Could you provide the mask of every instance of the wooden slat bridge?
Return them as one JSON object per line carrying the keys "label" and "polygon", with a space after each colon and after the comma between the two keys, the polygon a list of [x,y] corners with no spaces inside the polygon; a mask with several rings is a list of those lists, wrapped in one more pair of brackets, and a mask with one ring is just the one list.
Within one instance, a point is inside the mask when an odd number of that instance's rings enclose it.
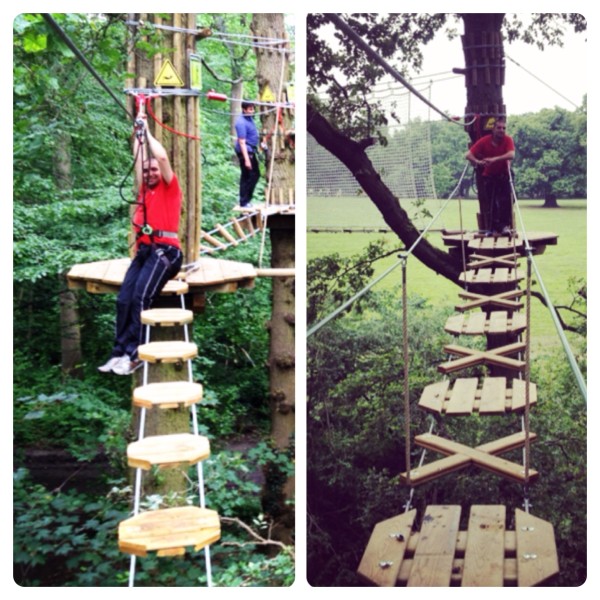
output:
{"label": "wooden slat bridge", "polygon": [[414,509],[381,522],[375,526],[357,571],[363,580],[376,586],[440,587],[444,586],[485,587],[517,586],[528,587],[542,584],[559,572],[557,553],[552,524],[519,509],[514,512],[514,529],[508,530],[506,508],[500,505],[472,505],[466,530],[460,530],[461,506],[427,506],[419,532],[415,530],[416,513]]}

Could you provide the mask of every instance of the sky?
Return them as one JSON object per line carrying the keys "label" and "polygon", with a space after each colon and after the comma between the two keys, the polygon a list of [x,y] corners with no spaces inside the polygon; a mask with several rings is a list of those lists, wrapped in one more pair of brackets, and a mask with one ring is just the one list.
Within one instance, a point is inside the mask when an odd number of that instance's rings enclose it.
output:
{"label": "sky", "polygon": [[[544,51],[522,42],[505,43],[505,84],[503,90],[504,101],[509,116],[558,106],[570,110],[581,105],[583,97],[587,92],[587,32],[576,34],[566,29],[563,47],[547,47]],[[424,50],[424,66],[415,82],[422,83],[432,80],[431,101],[441,109],[451,115],[462,115],[466,102],[466,94],[463,76],[452,76],[452,68],[465,66],[460,36],[451,41],[439,34]],[[462,25],[459,31],[462,35]]]}

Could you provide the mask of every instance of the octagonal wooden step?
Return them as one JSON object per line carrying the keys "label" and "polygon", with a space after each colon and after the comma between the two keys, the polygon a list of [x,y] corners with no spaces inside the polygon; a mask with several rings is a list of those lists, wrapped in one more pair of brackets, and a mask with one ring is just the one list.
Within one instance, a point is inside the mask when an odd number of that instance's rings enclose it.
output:
{"label": "octagonal wooden step", "polygon": [[180,341],[161,341],[159,342],[152,342],[138,346],[138,355],[140,359],[153,363],[170,363],[188,360],[195,358],[198,354],[198,350],[195,343]]}
{"label": "octagonal wooden step", "polygon": [[161,295],[182,295],[188,293],[189,289],[189,285],[185,281],[179,280],[169,280],[165,285],[161,291]]}
{"label": "octagonal wooden step", "polygon": [[[513,522],[506,507],[501,505],[475,505],[471,507],[466,531],[460,529],[461,506],[427,506],[419,531],[416,523],[416,509],[411,510],[380,522],[375,526],[358,568],[358,574],[370,584],[392,587],[399,585],[422,587],[444,586],[485,587],[515,586],[526,587],[542,584],[559,572],[558,556],[553,527],[550,523],[516,508]],[[507,523],[514,522],[514,530],[509,530]]]}
{"label": "octagonal wooden step", "polygon": [[449,333],[456,336],[463,335],[517,335],[526,329],[526,315],[519,313],[509,314],[509,311],[493,311],[488,314],[481,312],[462,313],[453,315],[449,317],[445,325],[444,329]]}
{"label": "octagonal wooden step", "polygon": [[[525,409],[527,401],[526,394],[526,381],[514,378],[510,379],[503,377],[484,377],[480,383],[479,378],[459,378],[452,382],[447,379],[442,381],[430,384],[425,387],[419,401],[419,407],[430,412],[457,416],[471,414],[477,412],[490,415],[521,411]],[[529,405],[537,403],[537,386],[533,383],[529,383]]]}
{"label": "octagonal wooden step", "polygon": [[189,310],[178,308],[159,308],[141,311],[141,322],[146,325],[161,327],[178,326],[188,324],[193,321],[193,312]]}
{"label": "octagonal wooden step", "polygon": [[183,555],[188,547],[198,550],[220,539],[220,521],[217,511],[197,507],[188,506],[157,510],[141,513],[120,523],[118,527],[118,544],[121,551],[143,557],[150,551],[156,551],[158,556],[170,556]]}
{"label": "octagonal wooden step", "polygon": [[182,381],[175,381],[171,382],[162,382],[152,383],[135,388],[133,395],[133,404],[138,407],[150,409],[154,408],[169,409],[181,406],[188,407],[201,401],[203,396],[203,388],[201,384],[192,382]]}
{"label": "octagonal wooden step", "polygon": [[167,435],[151,436],[129,444],[127,450],[128,466],[149,470],[153,465],[165,467],[174,467],[184,465],[192,465],[210,457],[210,444],[208,438],[190,433],[180,433]]}

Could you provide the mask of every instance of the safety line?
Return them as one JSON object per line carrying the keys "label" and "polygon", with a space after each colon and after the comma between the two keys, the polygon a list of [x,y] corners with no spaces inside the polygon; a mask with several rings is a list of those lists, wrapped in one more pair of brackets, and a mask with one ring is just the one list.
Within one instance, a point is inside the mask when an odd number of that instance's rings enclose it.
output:
{"label": "safety line", "polygon": [[133,116],[122,102],[106,84],[85,57],[62,29],[55,21],[49,13],[42,13],[42,15],[45,20],[73,52],[80,61],[92,75],[126,113],[129,117],[133,119]]}

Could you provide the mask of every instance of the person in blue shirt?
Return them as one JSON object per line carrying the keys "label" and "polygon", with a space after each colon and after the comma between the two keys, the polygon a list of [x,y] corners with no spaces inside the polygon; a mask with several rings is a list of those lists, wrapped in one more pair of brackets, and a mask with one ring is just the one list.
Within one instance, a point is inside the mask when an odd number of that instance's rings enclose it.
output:
{"label": "person in blue shirt", "polygon": [[242,113],[237,119],[235,123],[236,136],[235,151],[239,159],[241,172],[240,176],[239,195],[239,204],[241,208],[252,206],[251,202],[254,190],[260,177],[259,165],[257,156],[259,141],[259,134],[253,119],[255,109],[253,103],[246,101],[242,101]]}

